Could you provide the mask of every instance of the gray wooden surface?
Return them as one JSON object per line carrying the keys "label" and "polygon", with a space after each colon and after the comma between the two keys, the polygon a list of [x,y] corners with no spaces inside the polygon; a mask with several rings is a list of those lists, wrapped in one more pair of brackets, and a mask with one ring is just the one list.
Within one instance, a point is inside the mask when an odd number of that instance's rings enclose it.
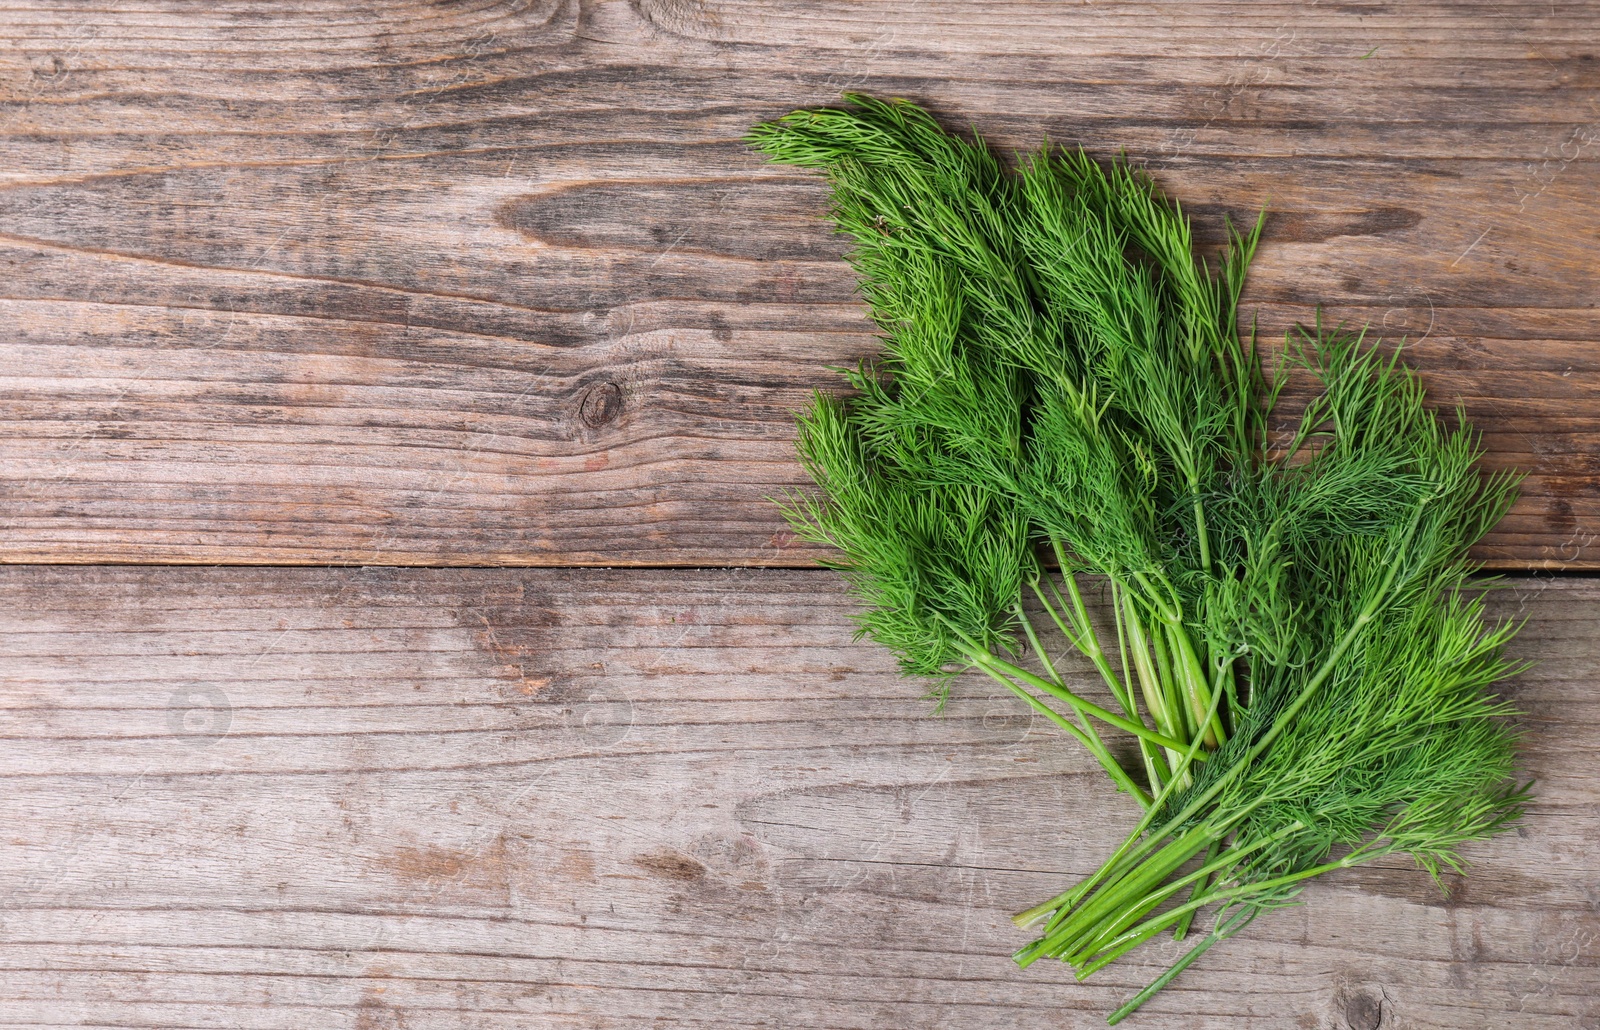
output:
{"label": "gray wooden surface", "polygon": [[[0,827],[0,1025],[436,1030],[542,1027],[1088,1028],[1176,951],[1168,942],[1081,985],[1052,962],[1019,972],[1006,956],[1025,939],[1006,918],[1095,866],[1133,820],[1082,750],[981,682],[960,681],[946,715],[936,717],[876,645],[849,643],[851,606],[828,571],[0,568]],[[1600,1025],[1599,710],[1593,684],[1600,581],[1517,578],[1494,600],[1497,613],[1530,618],[1515,651],[1540,663],[1511,690],[1527,714],[1526,772],[1539,778],[1536,801],[1520,831],[1469,849],[1471,876],[1446,899],[1424,874],[1399,864],[1328,876],[1306,891],[1303,905],[1265,918],[1206,958],[1127,1026],[1138,1028],[1592,1028]]]}

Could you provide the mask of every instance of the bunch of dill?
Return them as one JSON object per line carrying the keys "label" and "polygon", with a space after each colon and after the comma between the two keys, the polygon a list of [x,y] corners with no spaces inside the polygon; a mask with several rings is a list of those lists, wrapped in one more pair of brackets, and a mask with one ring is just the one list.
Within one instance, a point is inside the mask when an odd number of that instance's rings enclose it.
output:
{"label": "bunch of dill", "polygon": [[[800,422],[799,453],[820,491],[791,497],[785,511],[802,534],[843,552],[838,563],[864,605],[860,629],[893,650],[904,672],[945,684],[967,669],[991,676],[1085,747],[1143,812],[1137,828],[1091,877],[1016,919],[1042,929],[1016,960],[1064,959],[1084,978],[1167,929],[1182,938],[1196,912],[1210,910],[1211,926],[1189,953],[1110,1018],[1118,1022],[1205,951],[1268,908],[1288,903],[1309,877],[1404,852],[1431,872],[1460,867],[1459,845],[1496,833],[1519,815],[1526,793],[1511,783],[1515,738],[1490,687],[1516,671],[1502,654],[1516,627],[1489,624],[1471,582],[1467,549],[1501,518],[1515,495],[1515,477],[1478,472],[1478,440],[1458,414],[1452,427],[1428,408],[1416,376],[1362,335],[1316,325],[1287,340],[1268,376],[1254,337],[1239,334],[1237,302],[1263,223],[1237,233],[1214,267],[1196,255],[1188,220],[1133,166],[1044,149],[1011,173],[982,145],[947,133],[917,105],[850,94],[847,108],[800,111],[754,129],[748,141],[775,161],[826,172],[838,227],[855,240],[851,260],[886,344],[881,360],[847,372],[849,399],[820,395]],[[1110,709],[1069,690],[1023,604],[1026,595],[1105,681]],[[1110,626],[1092,622],[1078,577],[1099,576],[1110,596]],[[1318,387],[1297,414],[1277,411],[1281,389],[1296,369]],[[1138,739],[1138,767],[1123,768],[1106,740],[1120,731]],[[1017,663],[1034,652],[1042,674]],[[1287,419],[1286,441],[1268,430]]]}

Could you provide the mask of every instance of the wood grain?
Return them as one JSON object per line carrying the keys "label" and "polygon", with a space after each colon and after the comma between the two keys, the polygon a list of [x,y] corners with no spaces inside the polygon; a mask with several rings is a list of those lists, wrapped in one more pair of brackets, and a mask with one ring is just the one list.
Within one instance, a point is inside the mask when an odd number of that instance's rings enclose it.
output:
{"label": "wood grain", "polygon": [[737,141],[752,122],[856,88],[917,98],[957,125],[977,124],[1006,152],[1050,138],[1143,159],[1214,235],[1223,213],[1274,212],[1247,305],[1273,333],[1325,303],[1330,315],[1419,339],[1412,352],[1442,404],[1460,399],[1484,429],[1493,462],[1530,471],[1527,497],[1480,553],[1500,568],[1600,564],[1600,383],[1595,248],[1600,236],[1600,13],[1589,3],[1224,4],[804,3],[787,0],[641,0],[637,2],[184,4],[156,0],[80,5],[21,0],[0,10],[0,481],[0,560],[49,562],[807,565],[817,552],[795,542],[765,498],[803,481],[791,454],[792,414],[829,372],[875,349],[815,181],[758,163]]}
{"label": "wood grain", "polygon": [[[1024,940],[1006,917],[1092,868],[1131,824],[1129,809],[1078,747],[981,682],[961,681],[939,717],[875,644],[850,644],[851,608],[834,574],[817,571],[6,568],[0,571],[0,825],[0,1025],[279,1028],[714,1027],[964,1028],[1087,1027],[1178,952],[1167,944],[1081,984],[1052,962],[1019,972],[1006,956]],[[1564,1028],[1600,1026],[1600,806],[1596,806],[1598,581],[1522,578],[1495,597],[1496,612],[1530,619],[1515,648],[1540,664],[1509,690],[1526,714],[1526,772],[1538,779],[1536,801],[1519,831],[1468,850],[1473,871],[1446,899],[1421,872],[1395,864],[1331,876],[1197,965],[1128,1026],[1157,1028]]]}

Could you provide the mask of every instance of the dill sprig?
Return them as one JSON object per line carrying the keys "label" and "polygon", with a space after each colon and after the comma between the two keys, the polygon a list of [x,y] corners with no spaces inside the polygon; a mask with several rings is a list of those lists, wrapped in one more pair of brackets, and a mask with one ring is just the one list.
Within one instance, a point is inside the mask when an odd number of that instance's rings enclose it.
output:
{"label": "dill sprig", "polygon": [[[859,630],[891,648],[905,673],[930,678],[941,701],[951,675],[978,669],[1084,745],[1143,812],[1137,828],[1092,876],[1016,919],[1042,928],[1017,962],[1058,957],[1086,977],[1167,929],[1181,939],[1197,912],[1210,909],[1213,923],[1188,954],[1115,1014],[1114,1023],[1260,912],[1290,902],[1308,878],[1390,854],[1407,853],[1431,873],[1461,868],[1460,845],[1497,833],[1520,814],[1526,793],[1512,782],[1515,736],[1491,687],[1516,671],[1503,652],[1516,627],[1487,621],[1467,551],[1512,503],[1517,477],[1478,472],[1479,440],[1459,412],[1449,421],[1428,408],[1420,380],[1381,342],[1318,321],[1287,338],[1269,376],[1254,334],[1238,332],[1238,300],[1263,224],[1228,232],[1228,247],[1212,262],[1197,256],[1187,218],[1131,163],[1044,148],[1010,172],[981,142],[951,135],[917,105],[847,94],[848,108],[800,111],[752,130],[750,143],[776,161],[824,171],[831,185],[836,226],[855,241],[850,258],[885,344],[880,359],[846,371],[848,400],[821,394],[800,421],[799,452],[819,491],[792,494],[783,507],[801,535],[832,547],[863,606]],[[1023,602],[1026,597],[1102,677],[1115,708],[1103,707],[1068,688]],[[1110,595],[1110,626],[1091,621],[1079,578],[1101,576]],[[1282,388],[1297,373],[1317,387],[1298,413],[1277,411]],[[1114,732],[1137,738],[1140,768],[1124,769],[1106,742]],[[1268,428],[1287,420],[1293,430],[1276,440]],[[1018,664],[1032,652],[1042,673]]]}

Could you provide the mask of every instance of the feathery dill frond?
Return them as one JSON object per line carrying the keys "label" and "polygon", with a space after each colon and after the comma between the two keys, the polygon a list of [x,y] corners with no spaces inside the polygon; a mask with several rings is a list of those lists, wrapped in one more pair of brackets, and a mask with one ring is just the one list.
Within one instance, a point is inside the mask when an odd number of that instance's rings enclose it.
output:
{"label": "feathery dill frond", "polygon": [[[1188,218],[1131,162],[1045,148],[1009,172],[981,141],[953,136],[917,105],[847,94],[847,106],[797,112],[752,130],[748,142],[774,160],[827,174],[836,226],[855,243],[849,257],[885,343],[881,359],[847,372],[848,400],[820,395],[800,421],[799,453],[819,492],[792,494],[784,509],[803,536],[831,547],[864,607],[859,630],[894,650],[905,673],[933,678],[939,693],[953,673],[972,669],[996,679],[1082,744],[1144,812],[1137,829],[1099,870],[1065,893],[1016,918],[1045,925],[1016,960],[1064,959],[1084,978],[1168,928],[1181,938],[1197,910],[1211,909],[1215,924],[1187,955],[1111,1017],[1113,1023],[1262,911],[1290,903],[1309,877],[1401,852],[1434,875],[1462,867],[1461,846],[1501,831],[1519,816],[1527,794],[1512,781],[1516,738],[1494,686],[1519,670],[1504,655],[1517,626],[1487,620],[1468,549],[1507,512],[1518,477],[1478,471],[1481,444],[1461,413],[1442,419],[1398,351],[1342,327],[1300,327],[1268,377],[1255,337],[1237,329],[1239,298],[1264,225],[1228,230],[1228,248],[1212,263],[1197,255]],[[1022,602],[1026,596],[1100,674],[1115,710],[1068,690]],[[1267,430],[1291,370],[1316,382],[1285,448],[1269,451]],[[1105,577],[1113,633],[1092,623],[1076,579],[1084,573]],[[1137,737],[1143,783],[1113,757],[1100,734],[1115,729]],[[1026,649],[1043,673],[1012,662]]]}

